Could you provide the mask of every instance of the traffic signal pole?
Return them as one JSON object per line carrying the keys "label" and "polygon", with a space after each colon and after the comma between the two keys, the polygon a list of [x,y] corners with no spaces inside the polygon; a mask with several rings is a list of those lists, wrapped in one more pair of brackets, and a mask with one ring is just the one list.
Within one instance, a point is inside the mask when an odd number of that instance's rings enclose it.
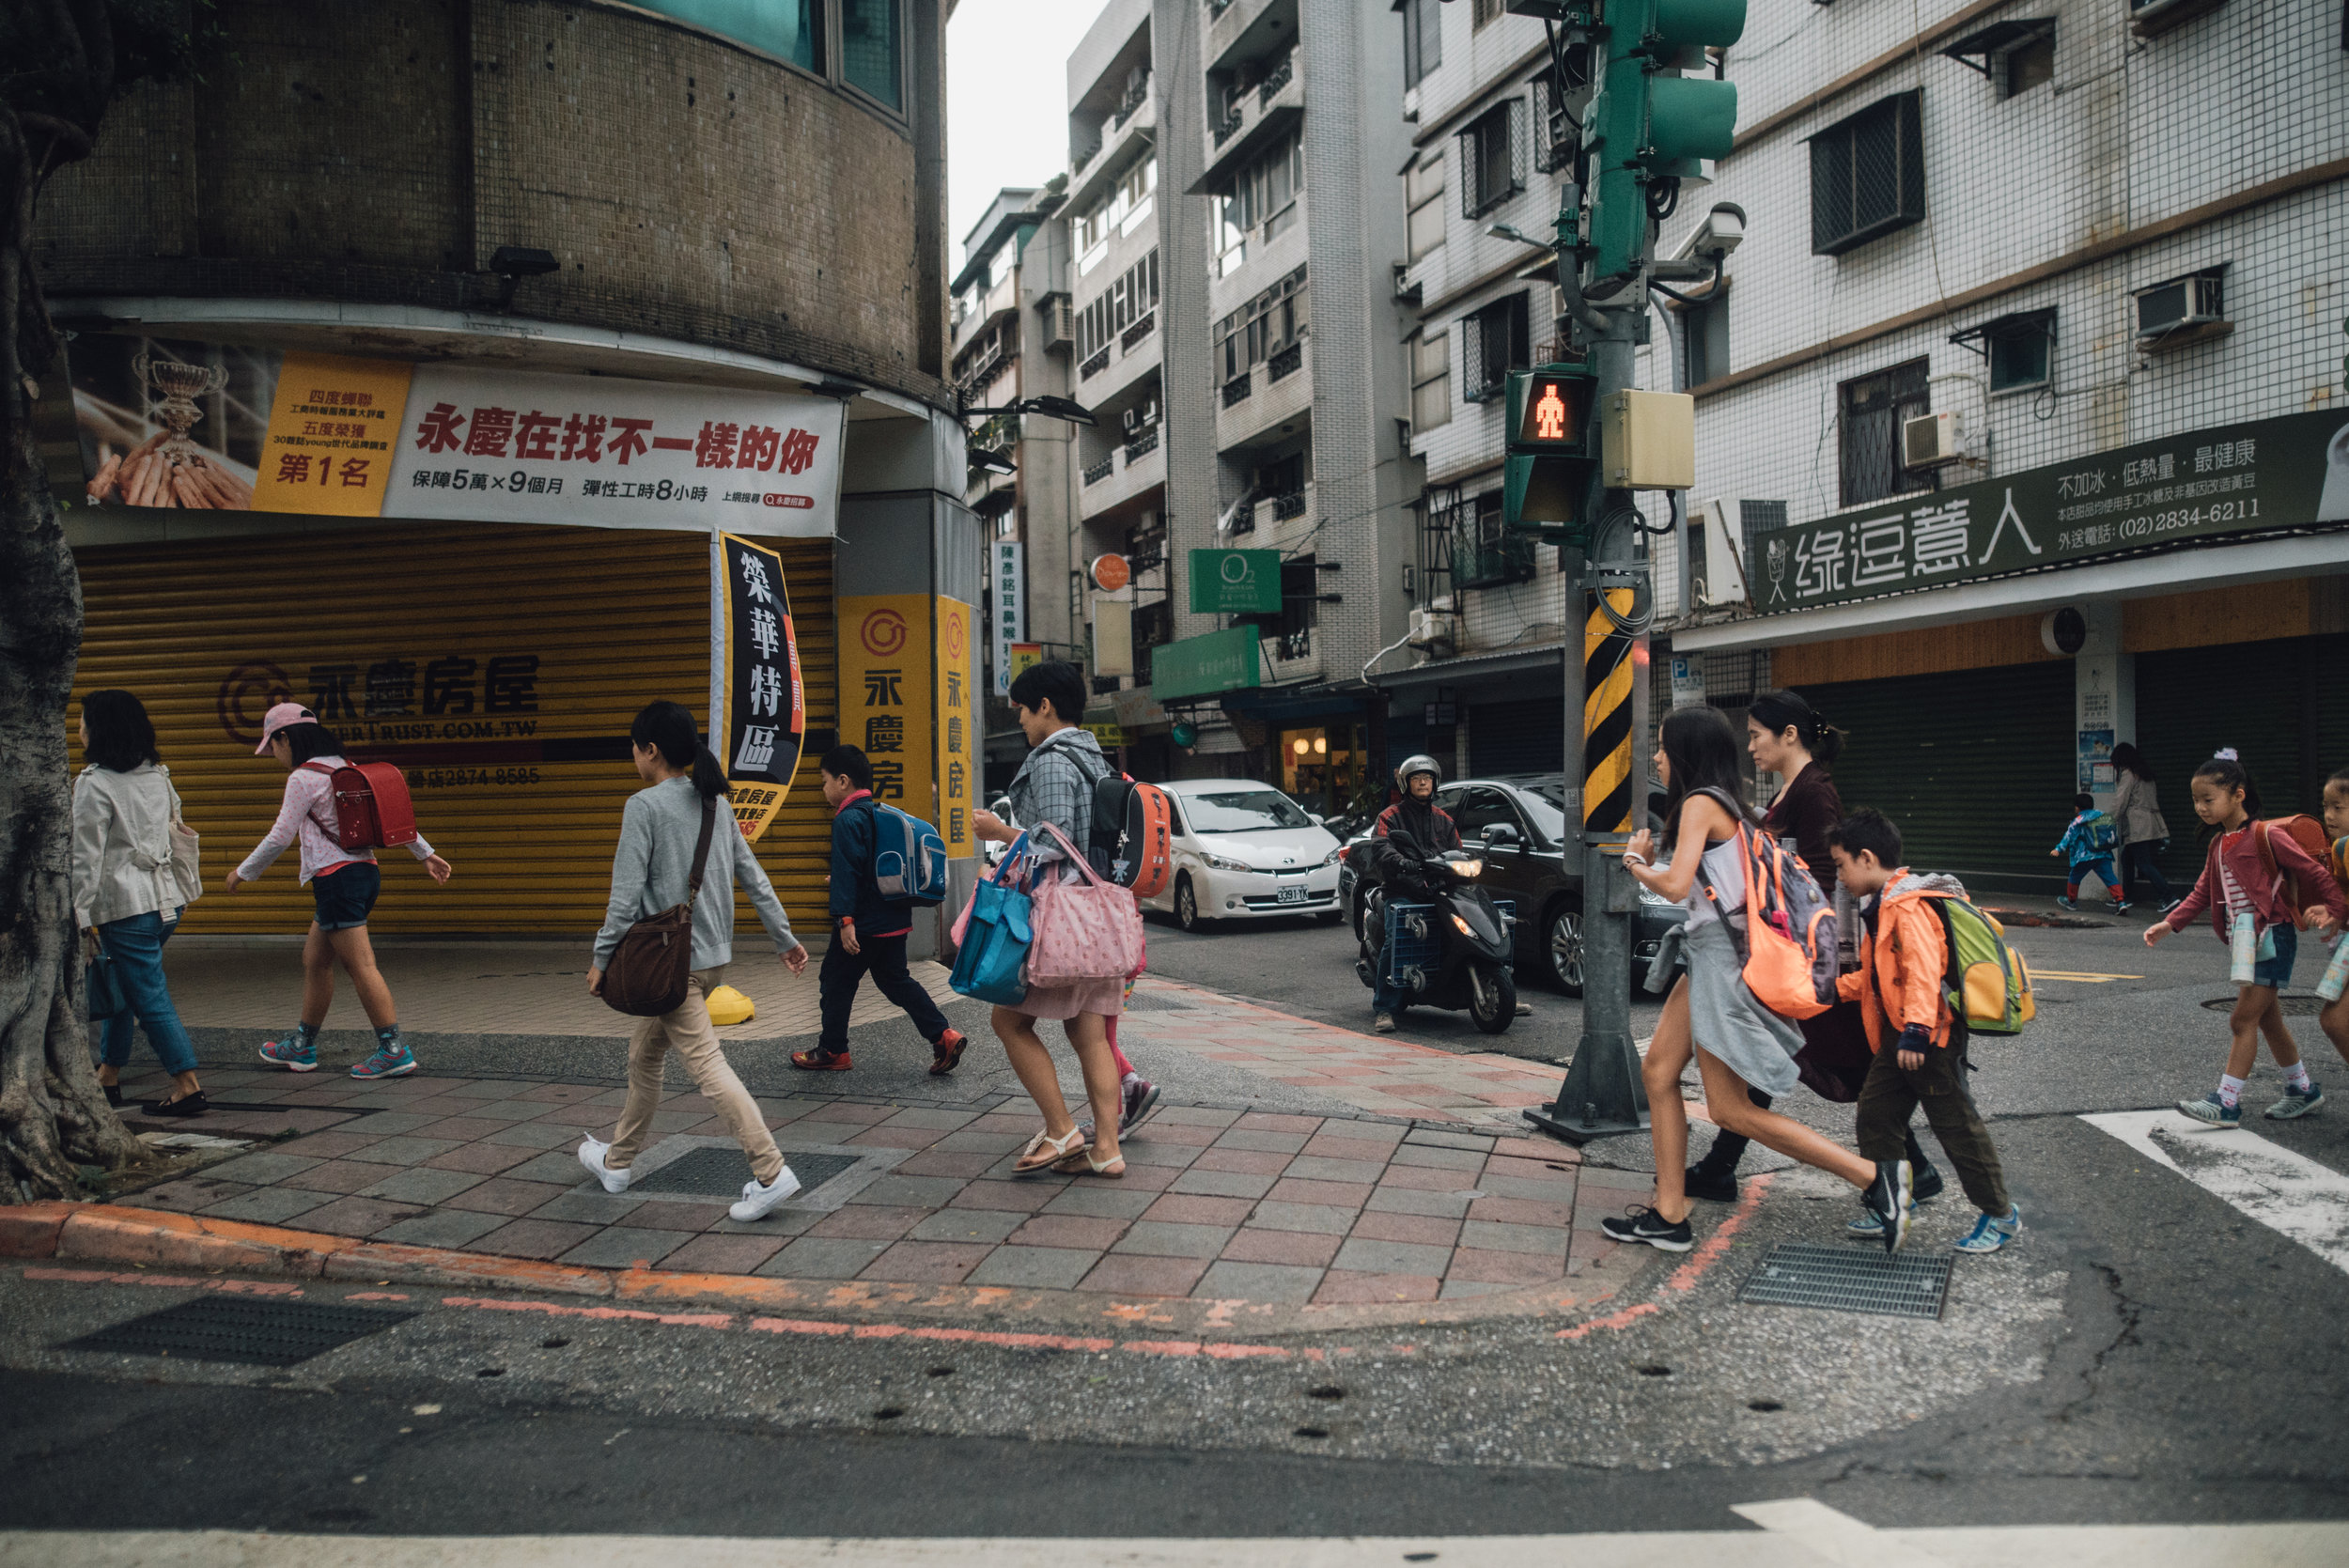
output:
{"label": "traffic signal pole", "polygon": [[[1567,779],[1579,779],[1582,902],[1582,1032],[1556,1099],[1523,1114],[1535,1126],[1575,1143],[1645,1129],[1649,1110],[1630,1027],[1631,928],[1638,889],[1620,862],[1626,839],[1645,819],[1649,749],[1633,675],[1654,591],[1635,555],[1636,489],[1683,489],[1693,481],[1692,435],[1656,462],[1656,428],[1641,427],[1635,352],[1647,334],[1647,298],[1658,217],[1675,206],[1682,179],[1702,174],[1702,159],[1726,156],[1735,138],[1735,87],[1724,81],[1683,77],[1682,70],[1741,36],[1747,0],[1511,0],[1509,9],[1541,16],[1591,44],[1597,90],[1576,126],[1581,142],[1574,162],[1578,183],[1563,188],[1554,243],[1560,288],[1567,303],[1582,364],[1537,368],[1512,399],[1505,522],[1557,538],[1582,629],[1563,649]],[[1571,449],[1548,442],[1548,427],[1529,416],[1569,380],[1588,387],[1587,412]],[[1553,44],[1553,91],[1562,106],[1570,97],[1562,54]]]}

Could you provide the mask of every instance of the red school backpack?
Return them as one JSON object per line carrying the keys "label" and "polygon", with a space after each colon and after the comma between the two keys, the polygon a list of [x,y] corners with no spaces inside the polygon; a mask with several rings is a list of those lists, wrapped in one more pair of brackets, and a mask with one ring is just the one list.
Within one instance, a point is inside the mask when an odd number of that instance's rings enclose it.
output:
{"label": "red school backpack", "polygon": [[[1834,908],[1799,856],[1783,842],[1749,825],[1740,807],[1719,790],[1702,791],[1723,802],[1738,824],[1737,846],[1746,887],[1743,909],[1725,913],[1722,920],[1746,952],[1741,974],[1756,1000],[1779,1017],[1797,1020],[1824,1014],[1837,1001],[1838,922]],[[1703,879],[1701,860],[1699,884],[1719,911],[1720,894]]]}
{"label": "red school backpack", "polygon": [[404,846],[417,839],[412,798],[403,774],[396,765],[383,762],[345,763],[339,768],[313,761],[303,766],[307,769],[328,774],[335,815],[334,832],[339,848],[366,849]]}
{"label": "red school backpack", "polygon": [[2273,880],[2279,880],[2295,929],[2306,928],[2305,909],[2324,900],[2315,889],[2305,887],[2298,877],[2282,871],[2270,838],[2279,831],[2292,838],[2321,868],[2330,866],[2332,847],[2320,822],[2305,814],[2258,821],[2253,823],[2254,840],[2263,869]]}

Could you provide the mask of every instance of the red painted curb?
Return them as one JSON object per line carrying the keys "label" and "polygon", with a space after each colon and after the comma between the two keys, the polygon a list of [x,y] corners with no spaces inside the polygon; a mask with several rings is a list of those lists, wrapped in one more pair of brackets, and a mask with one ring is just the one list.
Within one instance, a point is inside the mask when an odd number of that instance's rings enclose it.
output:
{"label": "red painted curb", "polygon": [[55,1256],[60,1230],[76,1205],[61,1202],[49,1201],[0,1208],[0,1258],[46,1259]]}

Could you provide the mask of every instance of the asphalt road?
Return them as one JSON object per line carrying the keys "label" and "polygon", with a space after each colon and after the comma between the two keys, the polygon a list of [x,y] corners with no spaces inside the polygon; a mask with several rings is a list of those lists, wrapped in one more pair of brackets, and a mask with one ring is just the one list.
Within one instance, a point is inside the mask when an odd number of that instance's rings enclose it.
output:
{"label": "asphalt road", "polygon": [[[1875,1526],[2349,1519],[2349,1278],[2342,1265],[2079,1117],[2158,1107],[2213,1083],[2223,1053],[2224,952],[2203,932],[2148,953],[2129,925],[2014,933],[2043,979],[2041,1020],[2017,1041],[1978,1045],[1978,1087],[2029,1228],[1994,1259],[1957,1259],[1947,1315],[1921,1321],[1739,1305],[1735,1289],[1773,1241],[1833,1237],[1850,1211],[1848,1192],[1800,1170],[1779,1173],[1720,1264],[1676,1296],[1665,1284],[1682,1260],[1655,1256],[1626,1298],[1662,1301],[1661,1311],[1564,1341],[1545,1322],[1322,1336],[1320,1364],[752,1334],[672,1323],[557,1318],[417,1291],[404,1324],[285,1371],[62,1349],[74,1337],[195,1292],[0,1274],[0,1528],[208,1528],[355,1532],[636,1531],[754,1535],[1317,1535],[1744,1528],[1732,1504],[1807,1495]],[[1257,927],[1196,939],[1153,924],[1153,969],[1346,1024],[1367,1012],[1337,929]],[[2330,1173],[2349,1172],[2349,1099],[2295,1124],[2258,1121],[2279,1079],[2264,1062],[2251,1088],[2252,1135]],[[1571,1048],[1573,1004],[1529,991],[1537,1013],[1504,1039]],[[1928,1210],[1915,1248],[1941,1250],[1969,1218],[1954,1195]],[[2349,1075],[2307,1018],[2295,1020],[2320,1076],[2349,1091]],[[1786,1109],[1847,1133],[1848,1112],[1797,1094]],[[2349,1204],[2315,1193],[2301,1211],[2349,1234]],[[1590,1150],[1601,1162],[1637,1166],[1643,1150],[1626,1141]]]}

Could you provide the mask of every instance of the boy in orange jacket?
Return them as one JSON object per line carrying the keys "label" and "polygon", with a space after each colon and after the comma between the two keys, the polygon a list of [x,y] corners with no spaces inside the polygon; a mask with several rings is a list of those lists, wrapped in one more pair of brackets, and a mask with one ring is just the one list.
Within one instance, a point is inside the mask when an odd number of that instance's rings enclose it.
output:
{"label": "boy in orange jacket", "polygon": [[[2019,1211],[2008,1198],[1997,1152],[1967,1083],[1965,1020],[1953,1015],[1945,996],[1949,952],[1944,926],[1931,901],[1936,896],[1963,896],[1963,887],[1944,874],[1913,874],[1901,864],[1903,840],[1894,823],[1878,812],[1863,808],[1846,816],[1828,833],[1830,850],[1841,884],[1859,904],[1862,927],[1857,945],[1861,967],[1838,978],[1839,997],[1859,1001],[1874,1058],[1856,1104],[1859,1150],[1863,1158],[1899,1159],[1911,1115],[1920,1104],[1981,1217],[1955,1249],[1966,1253],[1993,1253],[2022,1230]],[[1886,1227],[1871,1211],[1848,1226],[1855,1234],[1878,1236]]]}

